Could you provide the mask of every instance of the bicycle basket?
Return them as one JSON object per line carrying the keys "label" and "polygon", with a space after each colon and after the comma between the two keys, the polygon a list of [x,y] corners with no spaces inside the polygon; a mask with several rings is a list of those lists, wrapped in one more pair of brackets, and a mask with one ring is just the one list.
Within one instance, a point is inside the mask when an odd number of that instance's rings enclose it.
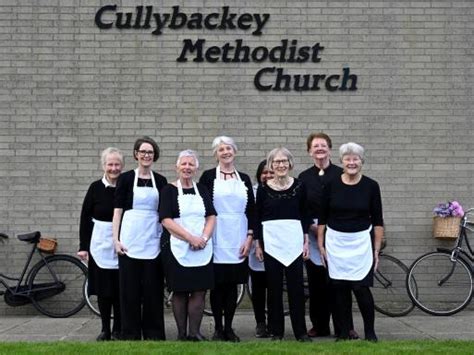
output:
{"label": "bicycle basket", "polygon": [[37,248],[41,251],[47,253],[54,254],[56,250],[57,246],[57,242],[56,239],[46,238],[40,238],[39,243],[38,241]]}
{"label": "bicycle basket", "polygon": [[453,240],[457,238],[459,234],[460,230],[460,225],[461,217],[443,217],[435,216],[433,219],[433,236],[438,239]]}

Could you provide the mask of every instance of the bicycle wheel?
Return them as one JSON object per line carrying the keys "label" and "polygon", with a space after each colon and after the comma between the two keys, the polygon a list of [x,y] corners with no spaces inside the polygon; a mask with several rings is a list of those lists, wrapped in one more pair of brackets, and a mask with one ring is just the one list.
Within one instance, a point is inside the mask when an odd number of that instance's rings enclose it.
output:
{"label": "bicycle wheel", "polygon": [[36,309],[47,316],[57,318],[68,317],[80,311],[86,303],[83,292],[84,283],[87,277],[87,267],[81,263],[78,259],[68,255],[54,255],[46,258],[46,262],[40,261],[33,267],[29,281],[29,286],[32,291],[32,303]]}
{"label": "bicycle wheel", "polygon": [[[410,267],[407,278],[407,287],[410,297],[418,308],[429,314],[439,316],[448,316],[457,313],[466,307],[469,303],[472,297],[473,289],[473,280],[470,265],[460,258],[451,261],[451,252],[432,252],[419,257]],[[417,286],[416,291],[412,287],[415,282]]]}
{"label": "bicycle wheel", "polygon": [[[404,316],[413,310],[414,305],[408,294],[406,286],[406,276],[408,272],[408,267],[396,258],[389,255],[381,254],[379,257],[379,264],[378,269],[374,274],[374,285],[372,289],[375,305],[375,309],[382,314],[392,317],[399,317]],[[413,286],[414,293],[416,291],[416,282]]]}
{"label": "bicycle wheel", "polygon": [[[204,314],[209,316],[213,316],[212,310],[210,304],[210,291],[207,291],[206,294],[205,299]],[[242,302],[245,292],[245,285],[243,284],[238,284],[237,287],[237,307]]]}
{"label": "bicycle wheel", "polygon": [[86,278],[84,282],[83,291],[83,295],[86,302],[86,304],[91,311],[93,313],[98,316],[100,316],[100,311],[98,305],[97,296],[95,295],[89,295],[88,292],[88,279]]}

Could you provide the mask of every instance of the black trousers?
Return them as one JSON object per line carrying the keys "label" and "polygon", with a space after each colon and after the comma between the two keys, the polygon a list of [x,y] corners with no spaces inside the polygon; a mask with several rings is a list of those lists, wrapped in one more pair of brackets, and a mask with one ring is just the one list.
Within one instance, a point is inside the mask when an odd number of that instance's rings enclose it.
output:
{"label": "black trousers", "polygon": [[122,321],[122,337],[127,340],[141,340],[142,338],[146,340],[165,340],[165,333],[163,309],[163,293],[164,289],[163,270],[160,256],[151,260],[131,258],[127,256],[119,256],[120,301],[121,305]]}
{"label": "black trousers", "polygon": [[296,338],[299,338],[307,333],[305,321],[305,308],[303,270],[303,259],[301,255],[292,263],[287,267],[265,252],[264,260],[269,291],[270,317],[269,317],[271,329],[275,337],[283,337],[284,333],[284,318],[283,295],[283,278],[286,277],[290,316],[293,332]]}
{"label": "black trousers", "polygon": [[306,266],[309,290],[309,315],[312,326],[319,335],[330,335],[330,319],[332,306],[331,291],[327,269],[323,266],[314,264],[312,261],[308,260],[305,262]]}
{"label": "black trousers", "polygon": [[250,269],[251,284],[252,302],[256,323],[266,323],[266,314],[267,292],[268,289],[267,284],[267,279],[265,271],[255,271]]}

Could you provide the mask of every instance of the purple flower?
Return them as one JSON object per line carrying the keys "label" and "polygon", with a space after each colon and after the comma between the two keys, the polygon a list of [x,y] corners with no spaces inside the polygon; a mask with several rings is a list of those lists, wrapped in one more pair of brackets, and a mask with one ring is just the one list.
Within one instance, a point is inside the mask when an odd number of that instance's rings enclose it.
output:
{"label": "purple flower", "polygon": [[450,201],[446,203],[441,203],[436,206],[436,207],[433,211],[436,216],[443,217],[449,217],[451,216],[456,217],[460,217],[464,216],[464,212],[462,206],[456,201]]}

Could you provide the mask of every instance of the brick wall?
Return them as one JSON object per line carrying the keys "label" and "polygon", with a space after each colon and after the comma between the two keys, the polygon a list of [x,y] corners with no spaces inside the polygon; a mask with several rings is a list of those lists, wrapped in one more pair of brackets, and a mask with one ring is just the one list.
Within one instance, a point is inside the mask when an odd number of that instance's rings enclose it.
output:
{"label": "brick wall", "polygon": [[[200,152],[203,170],[214,165],[210,145],[215,135],[226,134],[235,138],[240,148],[238,167],[253,176],[258,163],[269,150],[279,145],[287,146],[296,156],[296,174],[312,164],[304,148],[307,133],[323,130],[332,136],[335,147],[348,141],[356,141],[367,149],[367,157],[363,172],[379,181],[382,189],[389,252],[409,263],[418,255],[442,243],[431,238],[431,211],[436,203],[456,198],[467,207],[474,205],[473,181],[474,147],[472,115],[473,108],[473,1],[232,1],[185,1],[2,0],[0,9],[0,230],[12,235],[34,230],[59,238],[60,252],[75,253],[78,245],[78,221],[82,200],[91,181],[101,176],[98,157],[101,150],[111,144],[126,151],[126,169],[134,168],[131,152],[133,141],[144,133],[156,138],[163,153],[155,168],[170,179],[175,177],[173,165],[178,151],[189,147]],[[222,6],[230,6],[230,12],[271,14],[260,36],[251,35],[252,30],[213,30],[163,29],[163,35],[156,36],[146,29],[99,29],[94,23],[94,17],[100,6],[117,3],[117,11],[134,12],[137,5],[152,5],[155,12],[168,13],[178,4],[182,13],[222,13]],[[226,63],[192,62],[193,54],[185,64],[176,61],[183,47],[183,39],[206,38],[206,46],[221,46],[241,38],[249,47],[281,45],[281,39],[296,39],[300,45],[321,44],[320,62],[292,63]],[[358,76],[357,90],[330,92],[323,87],[318,91],[258,91],[254,86],[254,75],[263,67],[280,67],[293,74],[334,74],[347,67]],[[13,274],[22,265],[26,246],[13,238],[0,248],[0,270]],[[0,304],[0,314],[30,312],[29,308],[7,309]]]}

